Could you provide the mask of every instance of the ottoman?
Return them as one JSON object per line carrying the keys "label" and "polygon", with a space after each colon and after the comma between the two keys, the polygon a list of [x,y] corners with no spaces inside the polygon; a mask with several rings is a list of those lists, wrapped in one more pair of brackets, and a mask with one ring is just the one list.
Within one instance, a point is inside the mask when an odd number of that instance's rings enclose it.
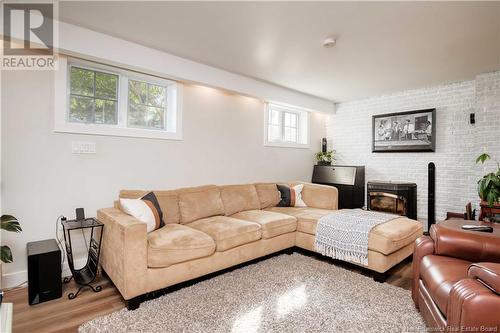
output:
{"label": "ottoman", "polygon": [[[369,269],[379,273],[384,273],[394,266],[413,254],[415,240],[423,234],[423,226],[419,221],[413,220],[406,217],[401,217],[376,226],[372,229],[369,236],[368,249],[368,265],[355,264]],[[313,208],[279,207],[273,207],[268,210],[278,211],[295,216],[297,220],[296,246],[307,250],[316,252],[314,248],[314,243],[317,223],[320,218],[333,212],[330,210]]]}

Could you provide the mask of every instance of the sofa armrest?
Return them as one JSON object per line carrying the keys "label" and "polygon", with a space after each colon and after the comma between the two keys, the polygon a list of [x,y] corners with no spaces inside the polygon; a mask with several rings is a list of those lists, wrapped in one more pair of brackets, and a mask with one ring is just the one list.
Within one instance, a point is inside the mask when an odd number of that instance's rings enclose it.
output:
{"label": "sofa armrest", "polygon": [[500,295],[500,264],[496,263],[475,263],[470,265],[468,271],[468,276],[471,278],[480,280],[483,283],[494,292]]}
{"label": "sofa armrest", "polygon": [[415,247],[413,255],[412,270],[412,298],[417,308],[418,306],[418,297],[420,274],[420,264],[423,257],[430,255],[434,253],[434,241],[428,236],[422,236],[415,240]]}
{"label": "sofa armrest", "polygon": [[299,183],[304,185],[302,192],[302,198],[305,203],[309,207],[324,209],[337,210],[338,208],[338,189],[332,186],[316,184],[304,182]]}
{"label": "sofa armrest", "polygon": [[497,314],[500,313],[500,296],[475,279],[468,278],[459,281],[452,287],[448,301],[447,314],[446,313],[447,325],[451,331],[462,332],[460,331],[478,332],[482,331],[497,332],[500,325],[500,316]]}
{"label": "sofa armrest", "polygon": [[105,208],[97,211],[97,218],[104,224],[103,239],[101,249],[101,265],[118,289],[124,298],[127,300],[147,292],[147,239],[146,224],[142,223],[133,217],[124,213],[120,210],[116,208]]}

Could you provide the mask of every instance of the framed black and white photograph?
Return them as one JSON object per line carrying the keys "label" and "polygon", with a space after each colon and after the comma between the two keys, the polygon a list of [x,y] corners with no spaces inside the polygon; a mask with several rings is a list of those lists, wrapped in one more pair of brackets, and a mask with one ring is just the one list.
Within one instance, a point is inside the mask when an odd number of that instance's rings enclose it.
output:
{"label": "framed black and white photograph", "polygon": [[372,118],[372,152],[431,152],[435,151],[435,138],[436,134],[435,113],[435,109],[425,109],[405,112],[375,115]]}

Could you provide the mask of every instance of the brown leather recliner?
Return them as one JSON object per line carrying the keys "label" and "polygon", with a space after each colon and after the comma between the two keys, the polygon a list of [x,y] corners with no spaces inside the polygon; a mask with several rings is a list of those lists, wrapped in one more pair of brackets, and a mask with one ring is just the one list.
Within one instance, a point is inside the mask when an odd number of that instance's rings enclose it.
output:
{"label": "brown leather recliner", "polygon": [[413,276],[412,297],[428,326],[442,331],[498,332],[500,324],[500,239],[498,235],[476,232],[465,232],[458,227],[453,227],[453,223],[445,223],[441,225],[432,225],[429,236],[423,236],[416,240],[416,245],[413,257]]}

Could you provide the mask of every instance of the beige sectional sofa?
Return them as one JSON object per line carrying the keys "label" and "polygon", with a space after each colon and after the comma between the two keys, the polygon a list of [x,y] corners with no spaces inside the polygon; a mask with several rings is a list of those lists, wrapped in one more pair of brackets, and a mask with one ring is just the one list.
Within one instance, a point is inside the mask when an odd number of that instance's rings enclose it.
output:
{"label": "beige sectional sofa", "polygon": [[[314,252],[314,236],[318,219],[337,208],[337,188],[327,186],[304,183],[302,198],[308,207],[276,207],[281,198],[275,182],[254,184],[219,186],[212,185],[168,191],[154,191],[163,212],[165,226],[147,234],[146,225],[120,210],[119,201],[115,202],[115,207],[100,209],[97,214],[98,219],[105,224],[102,247],[101,265],[128,303],[129,309],[137,308],[145,294],[237,265],[267,255],[297,246]],[[383,273],[413,253],[414,240],[422,234],[422,227],[419,222],[402,217],[376,227],[371,231],[369,239],[369,263],[368,268],[376,272]],[[122,190],[119,198],[137,198],[142,196],[146,191]]]}

